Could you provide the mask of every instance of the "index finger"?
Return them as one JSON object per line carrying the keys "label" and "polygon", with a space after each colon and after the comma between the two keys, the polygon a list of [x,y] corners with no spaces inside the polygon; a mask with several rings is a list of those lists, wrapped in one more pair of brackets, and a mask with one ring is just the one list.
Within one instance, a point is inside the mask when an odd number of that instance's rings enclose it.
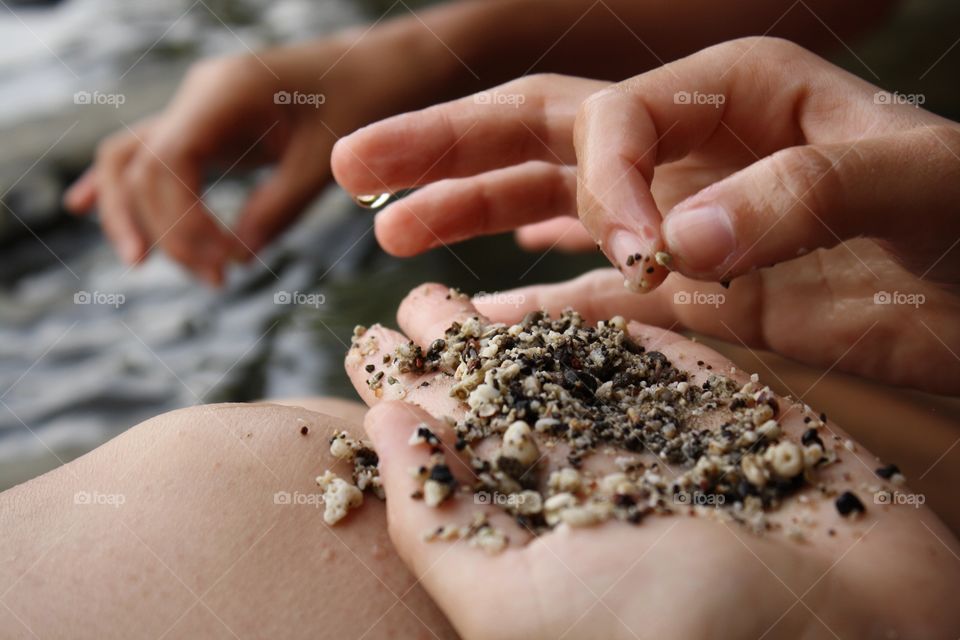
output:
{"label": "index finger", "polygon": [[823,73],[829,64],[796,45],[771,38],[751,38],[718,45],[597,93],[583,102],[574,130],[578,167],[578,207],[582,221],[613,264],[621,269],[634,289],[649,290],[664,280],[669,263],[661,233],[662,216],[650,192],[655,166],[697,153],[709,161],[714,158],[743,167],[779,149],[803,143],[850,138],[872,123],[864,111],[849,107],[858,101],[872,104],[873,87],[851,76],[845,85],[835,82],[840,70]]}
{"label": "index finger", "polygon": [[353,195],[399,190],[424,185],[441,179],[463,177],[533,160],[569,165],[574,159],[571,135],[578,106],[583,99],[609,83],[579,78],[548,75],[526,77],[480,93],[418,111],[395,116],[363,128],[337,142],[332,153],[332,169],[337,182]]}

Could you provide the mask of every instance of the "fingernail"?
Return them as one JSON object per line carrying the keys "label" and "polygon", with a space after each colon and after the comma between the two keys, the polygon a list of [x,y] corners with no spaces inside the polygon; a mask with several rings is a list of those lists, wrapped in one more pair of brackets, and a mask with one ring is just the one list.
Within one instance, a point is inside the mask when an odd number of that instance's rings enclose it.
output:
{"label": "fingernail", "polygon": [[626,230],[620,229],[613,232],[607,242],[607,255],[619,270],[624,274],[631,289],[639,291],[644,291],[648,289],[648,269],[655,266],[649,242],[642,240],[638,235]]}
{"label": "fingernail", "polygon": [[621,269],[625,266],[633,266],[637,260],[639,255],[641,260],[645,249],[645,245],[638,236],[631,232],[621,229],[615,231],[610,237],[608,241],[608,255]]}
{"label": "fingernail", "polygon": [[723,266],[736,248],[736,241],[730,217],[726,210],[716,205],[711,205],[669,214],[666,218],[663,227],[665,240],[672,254],[677,257],[685,266],[698,271],[705,271]]}

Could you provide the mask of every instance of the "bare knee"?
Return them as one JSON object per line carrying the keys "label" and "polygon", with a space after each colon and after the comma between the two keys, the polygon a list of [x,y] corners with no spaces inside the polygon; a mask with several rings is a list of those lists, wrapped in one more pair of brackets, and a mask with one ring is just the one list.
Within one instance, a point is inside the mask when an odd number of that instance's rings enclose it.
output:
{"label": "bare knee", "polygon": [[[90,454],[0,496],[0,513],[11,516],[0,544],[0,587],[8,591],[4,601],[39,637],[66,635],[81,620],[94,637],[98,630],[115,635],[126,630],[157,636],[176,626],[175,635],[200,629],[208,623],[247,631],[241,635],[295,637],[303,635],[338,637],[360,634],[404,593],[420,617],[441,629],[450,629],[395,555],[387,537],[383,504],[371,497],[333,530],[325,525],[314,478],[329,467],[346,478],[351,472],[329,454],[328,436],[338,429],[359,430],[360,426],[301,408],[270,404],[201,406],[164,414],[139,425]],[[412,633],[422,626],[415,616],[394,619],[408,609],[398,606],[380,623]],[[278,494],[308,498],[278,500]]]}

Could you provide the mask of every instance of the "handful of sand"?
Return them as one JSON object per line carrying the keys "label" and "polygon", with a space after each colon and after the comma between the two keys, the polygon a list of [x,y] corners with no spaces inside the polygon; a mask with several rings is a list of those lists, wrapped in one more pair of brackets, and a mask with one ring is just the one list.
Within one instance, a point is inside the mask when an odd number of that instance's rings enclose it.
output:
{"label": "handful of sand", "polygon": [[[774,393],[755,376],[742,385],[698,361],[698,376],[676,368],[664,354],[644,348],[631,338],[621,316],[589,326],[576,312],[568,311],[557,318],[534,312],[515,325],[486,324],[477,317],[453,324],[425,350],[411,342],[366,368],[370,389],[415,378],[420,386],[427,375],[452,378],[451,395],[461,402],[462,416],[449,420],[456,439],[450,448],[424,424],[411,433],[410,445],[430,448],[429,464],[411,471],[423,485],[412,497],[437,507],[462,495],[505,511],[536,536],[559,526],[591,526],[612,518],[637,524],[647,517],[705,508],[761,532],[770,527],[765,516],[804,487],[817,485],[818,470],[837,461],[837,453],[819,436],[827,419],[798,404],[808,427],[798,442],[786,437],[780,426],[781,406]],[[376,454],[365,444],[337,433],[330,443],[334,456],[355,461],[354,485],[383,494],[375,472]],[[495,550],[506,543],[480,513],[474,521],[428,532],[427,539],[478,538],[484,548]],[[457,482],[446,461],[449,455],[463,456],[474,473],[471,482]],[[838,498],[836,507],[845,515],[863,512],[863,504],[849,491]],[[585,460],[598,455],[612,463],[603,474],[587,468]],[[352,347],[368,354],[375,346],[364,343],[364,331],[358,327]]]}

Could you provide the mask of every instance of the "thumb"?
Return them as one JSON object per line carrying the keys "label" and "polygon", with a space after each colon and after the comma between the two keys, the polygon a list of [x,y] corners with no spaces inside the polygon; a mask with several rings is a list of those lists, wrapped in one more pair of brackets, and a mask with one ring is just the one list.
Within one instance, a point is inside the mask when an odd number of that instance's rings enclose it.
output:
{"label": "thumb", "polygon": [[[677,205],[665,218],[661,231],[678,271],[699,279],[725,280],[802,255],[817,248],[829,248],[854,237],[865,236],[886,239],[901,255],[920,258],[940,255],[936,245],[960,232],[956,216],[950,215],[959,195],[960,164],[946,141],[958,139],[955,131],[928,127],[890,136],[858,140],[853,143],[796,146],[779,151],[712,185]],[[924,224],[917,225],[916,212],[925,215]]]}
{"label": "thumb", "polygon": [[241,214],[236,231],[241,242],[252,252],[259,251],[298,217],[322,187],[329,173],[329,162],[330,144],[303,137],[292,142],[272,175],[255,189]]}

